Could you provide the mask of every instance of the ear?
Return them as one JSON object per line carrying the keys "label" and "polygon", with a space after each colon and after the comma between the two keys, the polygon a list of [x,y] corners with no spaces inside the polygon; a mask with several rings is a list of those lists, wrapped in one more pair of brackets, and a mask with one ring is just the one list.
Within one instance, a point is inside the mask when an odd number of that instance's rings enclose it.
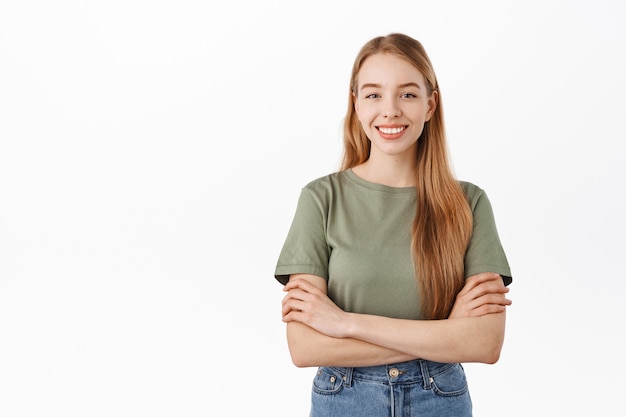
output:
{"label": "ear", "polygon": [[437,107],[439,98],[437,90],[433,91],[428,99],[428,108],[426,116],[426,121],[430,121],[430,120],[434,113]]}
{"label": "ear", "polygon": [[357,98],[355,93],[352,93],[352,100],[355,111],[358,115],[359,109],[359,107]]}

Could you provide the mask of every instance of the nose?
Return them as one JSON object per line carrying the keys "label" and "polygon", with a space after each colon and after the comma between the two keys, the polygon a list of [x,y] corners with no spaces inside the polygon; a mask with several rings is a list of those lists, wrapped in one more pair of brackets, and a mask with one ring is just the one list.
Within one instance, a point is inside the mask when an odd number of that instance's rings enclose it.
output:
{"label": "nose", "polygon": [[397,101],[395,98],[389,98],[384,102],[383,115],[384,117],[389,118],[393,118],[398,117],[401,115],[401,111]]}

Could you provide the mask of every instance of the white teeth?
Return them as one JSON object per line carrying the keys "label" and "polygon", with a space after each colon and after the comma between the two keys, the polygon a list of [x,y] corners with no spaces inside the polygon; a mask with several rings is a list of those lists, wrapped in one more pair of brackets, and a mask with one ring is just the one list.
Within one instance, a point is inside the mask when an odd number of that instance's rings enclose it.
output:
{"label": "white teeth", "polygon": [[387,128],[379,127],[379,129],[382,133],[387,134],[395,134],[399,133],[405,129],[404,127],[392,128]]}

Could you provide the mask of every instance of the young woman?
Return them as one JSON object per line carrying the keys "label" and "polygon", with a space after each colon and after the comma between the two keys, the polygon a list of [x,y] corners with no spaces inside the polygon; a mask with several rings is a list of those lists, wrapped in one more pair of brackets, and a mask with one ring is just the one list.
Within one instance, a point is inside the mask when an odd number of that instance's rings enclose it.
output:
{"label": "young woman", "polygon": [[352,70],[347,114],[345,120],[343,165],[340,171],[315,180],[302,189],[296,213],[275,269],[275,276],[284,286],[283,321],[287,323],[287,340],[294,365],[301,367],[320,367],[313,383],[311,416],[472,416],[472,406],[461,362],[496,363],[504,340],[507,285],[512,281],[509,266],[498,236],[489,200],[483,190],[472,184],[454,179],[447,158],[440,90],[430,61],[421,43],[401,33],[371,39],[359,52]]}

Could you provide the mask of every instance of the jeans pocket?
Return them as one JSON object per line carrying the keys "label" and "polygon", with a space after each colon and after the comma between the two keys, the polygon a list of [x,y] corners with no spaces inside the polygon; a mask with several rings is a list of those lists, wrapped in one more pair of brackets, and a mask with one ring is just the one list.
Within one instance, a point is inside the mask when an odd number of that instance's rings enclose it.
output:
{"label": "jeans pocket", "polygon": [[313,382],[313,392],[320,394],[327,395],[335,394],[341,391],[344,385],[344,375],[337,369],[329,367],[319,367]]}
{"label": "jeans pocket", "polygon": [[435,393],[441,396],[449,397],[462,395],[468,392],[468,386],[465,373],[463,367],[459,364],[454,364],[440,373],[431,376],[431,384]]}

